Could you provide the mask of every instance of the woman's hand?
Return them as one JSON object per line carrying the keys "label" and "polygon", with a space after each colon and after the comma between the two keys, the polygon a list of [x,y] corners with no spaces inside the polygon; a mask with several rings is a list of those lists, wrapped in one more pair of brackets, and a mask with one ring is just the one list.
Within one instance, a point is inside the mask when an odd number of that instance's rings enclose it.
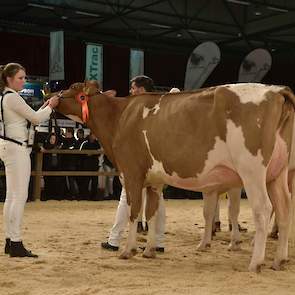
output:
{"label": "woman's hand", "polygon": [[46,100],[41,107],[42,110],[44,108],[48,105],[49,101],[49,100]]}
{"label": "woman's hand", "polygon": [[48,100],[48,104],[52,109],[56,107],[59,103],[59,97],[56,95],[52,97]]}

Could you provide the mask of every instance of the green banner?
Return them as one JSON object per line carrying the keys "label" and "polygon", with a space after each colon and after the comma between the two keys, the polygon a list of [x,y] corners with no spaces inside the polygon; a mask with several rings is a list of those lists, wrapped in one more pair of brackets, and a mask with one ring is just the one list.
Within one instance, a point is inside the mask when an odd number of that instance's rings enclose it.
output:
{"label": "green banner", "polygon": [[103,80],[103,46],[98,44],[87,44],[86,49],[86,64],[85,79],[88,80],[94,80],[98,81],[102,86]]}
{"label": "green banner", "polygon": [[145,74],[144,73],[144,51],[140,49],[131,49],[130,52],[130,67],[129,76],[130,80],[136,76]]}
{"label": "green banner", "polygon": [[62,31],[58,31],[54,32],[50,32],[50,46],[49,67],[49,79],[50,81],[59,80],[64,80],[65,78],[64,63],[64,32]]}

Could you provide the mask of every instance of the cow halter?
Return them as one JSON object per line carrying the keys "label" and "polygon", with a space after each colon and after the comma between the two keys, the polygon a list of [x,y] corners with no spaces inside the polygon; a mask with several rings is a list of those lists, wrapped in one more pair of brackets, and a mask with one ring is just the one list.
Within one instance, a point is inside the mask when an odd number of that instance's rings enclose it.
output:
{"label": "cow halter", "polygon": [[79,104],[81,104],[82,110],[82,120],[85,124],[88,121],[89,117],[89,110],[88,106],[89,96],[84,92],[79,92],[75,97]]}
{"label": "cow halter", "polygon": [[[75,96],[75,98],[80,105],[81,103],[82,111],[82,119],[83,123],[86,123],[88,121],[89,117],[89,109],[88,107],[89,95],[84,91],[80,92]],[[58,94],[57,96],[60,98],[64,98],[63,95],[63,91],[61,90]]]}

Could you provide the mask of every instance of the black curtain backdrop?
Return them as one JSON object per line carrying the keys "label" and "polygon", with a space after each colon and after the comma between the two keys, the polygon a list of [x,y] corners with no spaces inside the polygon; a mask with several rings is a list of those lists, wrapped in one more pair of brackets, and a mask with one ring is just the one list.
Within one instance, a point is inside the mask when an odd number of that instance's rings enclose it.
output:
{"label": "black curtain backdrop", "polygon": [[[0,32],[0,64],[5,64],[9,62],[18,62],[26,67],[28,75],[35,75],[48,76],[49,58],[49,37],[41,36],[22,35],[18,33],[4,32]],[[168,53],[164,52],[147,50],[145,53],[145,74],[154,79],[156,85],[162,86],[183,88],[187,61],[189,54]],[[116,89],[120,96],[128,95],[129,89],[129,61],[130,49],[127,47],[122,47],[106,44],[103,49],[104,55],[103,62],[104,76],[103,87],[105,90],[110,89]],[[85,50],[86,44],[81,41],[68,39],[65,33],[65,80],[62,86],[67,87],[71,84],[78,81],[83,81],[85,76]],[[291,50],[288,52],[272,52],[273,63],[270,71],[263,80],[264,83],[286,85],[294,89],[294,75],[295,53]],[[204,87],[227,83],[233,83],[237,81],[239,67],[246,53],[233,53],[221,51],[221,61],[214,71],[205,83]]]}

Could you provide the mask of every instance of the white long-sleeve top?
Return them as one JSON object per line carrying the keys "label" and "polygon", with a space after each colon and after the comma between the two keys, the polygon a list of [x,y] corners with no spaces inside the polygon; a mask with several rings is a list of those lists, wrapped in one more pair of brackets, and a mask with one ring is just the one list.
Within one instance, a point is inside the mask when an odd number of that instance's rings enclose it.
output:
{"label": "white long-sleeve top", "polygon": [[9,93],[4,96],[3,105],[3,109],[5,129],[6,137],[22,142],[28,140],[27,120],[36,125],[40,123],[49,119],[52,109],[48,106],[42,109],[35,111],[31,108],[17,92],[12,89],[5,87],[3,93],[10,91],[14,93]]}

